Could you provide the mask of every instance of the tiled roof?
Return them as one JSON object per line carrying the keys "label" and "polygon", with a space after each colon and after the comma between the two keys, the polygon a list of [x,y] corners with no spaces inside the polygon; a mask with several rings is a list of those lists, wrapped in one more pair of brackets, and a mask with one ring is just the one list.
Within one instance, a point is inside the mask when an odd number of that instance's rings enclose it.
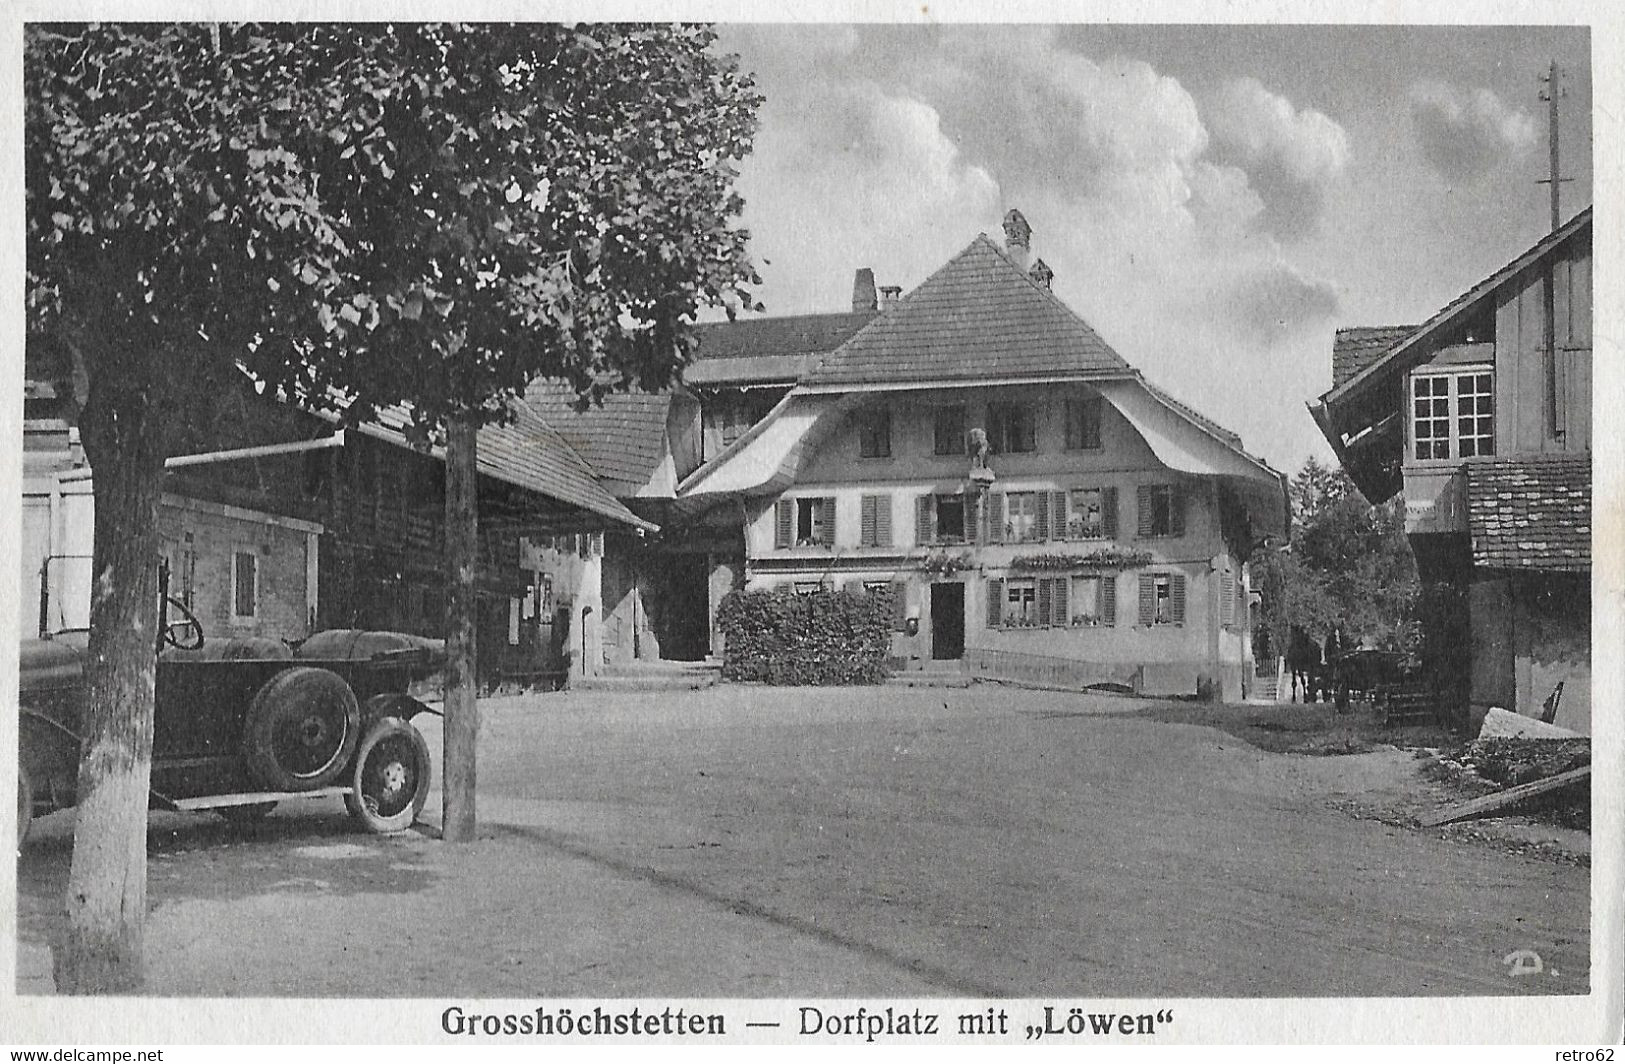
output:
{"label": "tiled roof", "polygon": [[1050,292],[1036,284],[985,235],[980,236],[922,284],[865,326],[803,378],[803,386],[859,386],[868,384],[1054,376],[1060,374],[1128,372],[1129,366],[1081,319]]}
{"label": "tiled roof", "polygon": [[[599,484],[586,462],[540,417],[521,403],[514,406],[515,419],[508,425],[488,425],[480,429],[477,442],[477,465],[479,473],[616,521],[644,528],[655,527],[635,515]],[[405,446],[409,415],[404,407],[396,406],[383,409],[374,424],[364,427]],[[432,449],[436,458],[444,459],[444,447]]]}
{"label": "tiled roof", "polygon": [[833,350],[853,335],[875,316],[875,311],[814,314],[780,317],[740,318],[733,321],[703,324],[693,328],[698,341],[695,360],[706,360],[767,356],[820,354]]}
{"label": "tiled roof", "polygon": [[1398,372],[1404,372],[1425,353],[1430,339],[1459,325],[1485,299],[1492,298],[1500,287],[1529,267],[1557,251],[1566,241],[1582,232],[1589,237],[1594,209],[1588,206],[1510,262],[1459,296],[1429,319],[1350,375],[1321,397],[1324,403],[1336,404],[1352,392],[1365,388],[1366,382],[1384,375],[1386,367]]}
{"label": "tiled roof", "polygon": [[1337,388],[1361,370],[1377,361],[1388,348],[1414,331],[1416,326],[1366,326],[1341,328],[1336,331],[1332,358],[1333,388]]}
{"label": "tiled roof", "polygon": [[578,412],[574,408],[575,392],[563,381],[539,380],[529,386],[523,404],[549,424],[600,478],[612,482],[611,489],[630,493],[645,485],[663,458],[668,413],[672,399],[670,392],[652,393],[637,391],[607,394],[601,403]]}
{"label": "tiled roof", "polygon": [[1474,565],[1482,567],[1587,572],[1591,566],[1591,457],[1589,453],[1523,454],[1467,463],[1468,524]]}

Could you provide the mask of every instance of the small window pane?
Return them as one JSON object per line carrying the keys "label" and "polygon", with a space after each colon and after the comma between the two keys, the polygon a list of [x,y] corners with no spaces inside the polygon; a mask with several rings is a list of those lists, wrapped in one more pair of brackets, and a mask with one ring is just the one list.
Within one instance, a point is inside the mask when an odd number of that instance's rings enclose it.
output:
{"label": "small window pane", "polygon": [[1067,522],[1067,538],[1099,538],[1104,535],[1103,524],[1102,491],[1098,489],[1073,490],[1070,494],[1070,515]]}
{"label": "small window pane", "polygon": [[1100,605],[1101,591],[1101,577],[1097,575],[1073,577],[1070,598],[1071,624],[1075,626],[1098,626],[1102,621]]}

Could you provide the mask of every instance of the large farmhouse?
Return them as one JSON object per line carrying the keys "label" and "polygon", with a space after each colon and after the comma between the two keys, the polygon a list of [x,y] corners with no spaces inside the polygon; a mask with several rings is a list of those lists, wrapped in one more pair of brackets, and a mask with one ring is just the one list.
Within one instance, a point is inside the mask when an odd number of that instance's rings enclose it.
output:
{"label": "large farmhouse", "polygon": [[1241,698],[1251,682],[1247,558],[1265,538],[1284,536],[1288,519],[1283,477],[1243,449],[1238,438],[1150,384],[1050,290],[1051,272],[1042,261],[1030,261],[1030,228],[1017,210],[1006,218],[1004,247],[981,235],[915,290],[883,301],[875,315],[802,374],[772,410],[681,481],[672,511],[689,520],[725,515],[742,525],[743,584],[800,590],[884,583],[897,585],[904,603],[893,655],[904,668],[962,658],[972,672],[1031,675],[1152,693]]}

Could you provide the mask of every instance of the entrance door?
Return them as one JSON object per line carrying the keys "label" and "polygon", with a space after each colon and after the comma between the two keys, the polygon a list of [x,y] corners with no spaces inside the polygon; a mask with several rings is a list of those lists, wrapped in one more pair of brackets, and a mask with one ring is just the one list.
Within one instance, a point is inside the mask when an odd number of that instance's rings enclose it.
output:
{"label": "entrance door", "polygon": [[964,655],[965,618],[965,585],[961,583],[935,583],[931,588],[932,659],[937,660],[956,660]]}

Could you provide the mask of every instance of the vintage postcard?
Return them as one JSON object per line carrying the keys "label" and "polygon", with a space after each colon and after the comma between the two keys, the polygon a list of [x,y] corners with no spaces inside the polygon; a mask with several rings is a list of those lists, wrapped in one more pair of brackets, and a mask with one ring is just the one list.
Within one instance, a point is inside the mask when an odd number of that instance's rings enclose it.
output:
{"label": "vintage postcard", "polygon": [[1603,3],[1427,5],[838,5],[760,10],[709,5],[26,4],[5,21],[5,405],[17,655],[3,657],[5,781],[17,781],[16,879],[0,897],[1,1039],[35,1059],[159,1060],[194,1043],[1072,1045],[1280,1042],[1538,1043],[1603,1061],[1622,1036],[1619,422],[1622,20]]}

